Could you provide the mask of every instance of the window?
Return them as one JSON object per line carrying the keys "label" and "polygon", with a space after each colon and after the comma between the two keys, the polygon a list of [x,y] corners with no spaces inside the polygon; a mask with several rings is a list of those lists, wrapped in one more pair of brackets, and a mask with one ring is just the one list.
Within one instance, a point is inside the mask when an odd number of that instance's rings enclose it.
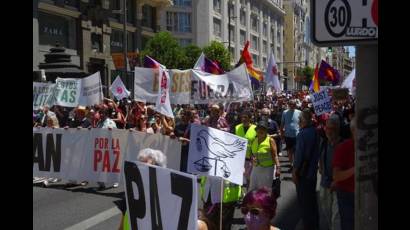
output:
{"label": "window", "polygon": [[213,7],[215,11],[221,13],[221,0],[213,0]]}
{"label": "window", "polygon": [[150,28],[154,30],[156,29],[156,9],[153,7],[148,5],[144,5],[142,8],[142,26]]}
{"label": "window", "polygon": [[50,45],[55,46],[57,41],[63,47],[73,49],[77,49],[76,32],[76,20],[72,18],[66,17],[62,17],[50,14],[45,13],[40,11],[38,13],[39,35],[39,44],[44,45]]}
{"label": "window", "polygon": [[266,38],[267,34],[267,26],[266,21],[263,25],[263,34]]}
{"label": "window", "polygon": [[229,30],[230,36],[230,38],[231,42],[235,42],[235,38],[234,29],[232,26],[230,26]]}
{"label": "window", "polygon": [[251,42],[251,46],[254,50],[258,50],[258,38],[256,36],[252,36]]}
{"label": "window", "polygon": [[167,29],[168,31],[181,32],[191,32],[191,15],[190,13],[178,12],[167,12],[166,15],[167,25]]}
{"label": "window", "polygon": [[266,58],[263,58],[263,66],[265,69],[267,65],[266,61]]}
{"label": "window", "polygon": [[96,51],[97,52],[98,52],[102,53],[103,51],[103,45],[102,36],[99,34],[92,33],[91,36],[92,49]]}
{"label": "window", "polygon": [[213,22],[214,26],[214,35],[218,37],[221,37],[221,21],[219,19],[215,18],[214,18]]}
{"label": "window", "polygon": [[[123,52],[123,32],[124,31],[120,30],[113,29],[110,38],[110,45],[111,53],[122,52]],[[127,50],[131,52],[133,52],[135,49],[135,39],[134,33],[130,32],[127,32]]]}
{"label": "window", "polygon": [[275,43],[275,35],[274,37],[275,34],[273,26],[271,29],[271,41],[273,45],[277,45]]}
{"label": "window", "polygon": [[263,53],[266,54],[267,54],[268,49],[267,46],[267,42],[265,41],[263,41]]}
{"label": "window", "polygon": [[193,1],[190,0],[173,0],[174,5],[177,6],[191,6],[191,2]]}
{"label": "window", "polygon": [[254,65],[258,67],[259,65],[259,60],[257,55],[253,54],[252,53],[252,57]]}
{"label": "window", "polygon": [[179,42],[182,47],[184,47],[188,45],[192,44],[192,40],[190,39],[179,39]]}
{"label": "window", "polygon": [[256,32],[258,32],[258,20],[256,16],[252,16],[251,19],[252,30]]}
{"label": "window", "polygon": [[245,11],[241,10],[240,13],[240,24],[244,26],[246,26],[246,16]]}
{"label": "window", "polygon": [[246,37],[246,32],[241,30],[240,33],[240,43],[243,44],[245,43]]}

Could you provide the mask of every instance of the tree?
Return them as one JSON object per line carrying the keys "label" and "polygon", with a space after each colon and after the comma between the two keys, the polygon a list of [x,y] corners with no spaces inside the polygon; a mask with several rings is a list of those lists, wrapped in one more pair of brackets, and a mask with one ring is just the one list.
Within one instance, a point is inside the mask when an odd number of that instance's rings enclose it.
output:
{"label": "tree", "polygon": [[193,68],[197,60],[201,54],[202,50],[201,48],[195,45],[191,44],[183,48],[184,53],[185,57],[185,63],[179,68],[184,69],[189,69]]}
{"label": "tree", "polygon": [[203,50],[205,56],[213,61],[217,61],[220,65],[224,71],[228,71],[231,69],[230,60],[230,54],[228,50],[223,44],[223,43],[216,41],[212,41],[210,45],[204,47]]}
{"label": "tree", "polygon": [[302,69],[301,74],[301,76],[304,76],[304,79],[303,84],[309,87],[313,77],[314,71],[315,70],[311,67],[307,66],[306,67]]}
{"label": "tree", "polygon": [[148,55],[167,67],[169,69],[177,69],[181,67],[186,62],[186,58],[184,54],[184,50],[180,46],[177,40],[170,33],[166,31],[161,31],[163,32],[156,33],[154,37],[149,40],[148,41],[144,49],[141,53],[141,58],[143,59],[145,55]]}

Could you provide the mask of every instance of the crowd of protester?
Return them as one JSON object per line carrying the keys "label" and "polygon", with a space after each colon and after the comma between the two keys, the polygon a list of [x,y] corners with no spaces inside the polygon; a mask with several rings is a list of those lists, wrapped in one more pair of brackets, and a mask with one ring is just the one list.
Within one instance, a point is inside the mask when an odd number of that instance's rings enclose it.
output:
{"label": "crowd of protester", "polygon": [[[228,183],[222,201],[224,205],[223,212],[224,229],[230,229],[230,223],[233,217],[233,210],[243,198],[242,209],[248,229],[277,229],[269,224],[275,215],[277,194],[271,192],[272,180],[280,177],[281,169],[278,156],[283,156],[282,149],[286,149],[290,165],[289,171],[296,186],[297,196],[301,211],[304,229],[319,230],[319,208],[323,209],[328,229],[353,229],[354,219],[354,148],[353,137],[355,133],[354,110],[354,101],[352,97],[342,100],[333,100],[333,111],[317,117],[308,91],[297,92],[266,96],[258,95],[252,102],[214,103],[206,105],[173,105],[174,118],[167,117],[155,111],[155,105],[126,98],[116,101],[106,98],[102,104],[88,107],[81,106],[70,108],[60,106],[44,107],[33,112],[33,127],[56,128],[88,128],[129,129],[154,134],[160,134],[175,138],[181,142],[181,171],[186,171],[186,161],[188,154],[191,124],[200,124],[238,135],[248,139],[248,146],[244,170],[244,187]],[[213,204],[208,196],[202,196],[205,205],[202,213],[212,225],[219,226],[219,211],[220,203]],[[316,184],[318,171],[321,175],[319,198],[316,192]],[[50,178],[45,184],[56,182],[56,178]],[[202,183],[214,183],[210,179]],[[244,199],[245,190],[249,191]]]}

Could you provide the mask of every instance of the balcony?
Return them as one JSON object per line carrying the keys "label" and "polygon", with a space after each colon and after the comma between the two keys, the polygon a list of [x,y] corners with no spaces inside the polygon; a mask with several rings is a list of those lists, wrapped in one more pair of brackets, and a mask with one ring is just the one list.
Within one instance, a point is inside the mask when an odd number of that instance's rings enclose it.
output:
{"label": "balcony", "polygon": [[283,4],[281,7],[278,3],[277,4],[275,0],[270,0],[266,2],[268,2],[268,6],[269,5],[273,8],[274,12],[280,15],[285,15],[285,11],[283,7]]}

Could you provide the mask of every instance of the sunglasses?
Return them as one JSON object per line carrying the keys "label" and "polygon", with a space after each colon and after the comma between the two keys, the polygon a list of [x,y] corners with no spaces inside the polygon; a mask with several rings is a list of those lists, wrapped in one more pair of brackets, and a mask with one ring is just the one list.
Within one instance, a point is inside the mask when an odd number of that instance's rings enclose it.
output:
{"label": "sunglasses", "polygon": [[262,211],[263,213],[263,209],[257,208],[252,208],[250,209],[246,207],[242,207],[241,210],[242,214],[245,215],[249,212],[253,215],[257,215],[256,216],[260,214]]}

